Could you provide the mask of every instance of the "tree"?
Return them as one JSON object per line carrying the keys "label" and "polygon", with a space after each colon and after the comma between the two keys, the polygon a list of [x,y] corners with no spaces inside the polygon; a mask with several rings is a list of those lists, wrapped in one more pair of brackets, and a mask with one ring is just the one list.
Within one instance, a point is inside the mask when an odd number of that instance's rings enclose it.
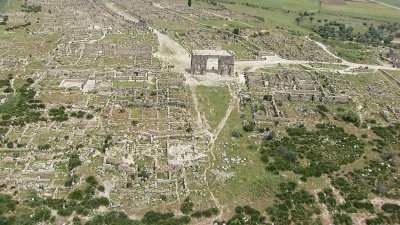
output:
{"label": "tree", "polygon": [[69,159],[68,166],[68,168],[70,171],[77,167],[81,165],[82,163],[79,158],[79,155],[75,153],[71,155]]}
{"label": "tree", "polygon": [[240,28],[235,28],[234,27],[233,34],[238,35],[240,34]]}
{"label": "tree", "polygon": [[191,7],[192,5],[192,0],[188,0],[188,6]]}
{"label": "tree", "polygon": [[296,23],[299,24],[301,20],[301,17],[297,17],[296,19]]}
{"label": "tree", "polygon": [[191,213],[193,211],[193,207],[194,205],[192,201],[191,202],[190,198],[186,198],[183,203],[182,202],[181,209],[180,207],[182,213],[187,214]]}

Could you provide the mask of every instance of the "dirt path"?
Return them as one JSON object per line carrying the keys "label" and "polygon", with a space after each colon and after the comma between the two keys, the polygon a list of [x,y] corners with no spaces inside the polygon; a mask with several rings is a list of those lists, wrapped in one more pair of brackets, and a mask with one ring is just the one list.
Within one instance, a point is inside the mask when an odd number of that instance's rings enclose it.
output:
{"label": "dirt path", "polygon": [[[212,200],[217,208],[221,209],[218,199],[215,197],[208,184],[207,175],[208,169],[212,168],[216,159],[213,151],[215,139],[215,135],[209,131],[206,127],[205,123],[202,118],[199,108],[199,103],[195,87],[197,84],[196,80],[189,74],[186,71],[190,64],[190,56],[188,52],[178,43],[168,36],[160,32],[153,28],[153,32],[157,35],[159,42],[159,48],[155,55],[160,58],[164,62],[166,62],[174,66],[173,71],[184,74],[186,81],[189,86],[191,90],[192,99],[194,106],[195,112],[197,116],[196,122],[198,126],[199,130],[210,136],[211,142],[210,140],[209,149],[212,159],[209,164],[204,173],[204,180],[207,186],[207,190],[210,195]],[[111,10],[121,15],[124,15],[124,18],[132,21],[136,21],[131,16],[127,15],[120,9],[113,4],[109,3],[105,5]],[[225,124],[227,119],[232,111],[232,106],[230,106],[227,111],[224,117],[217,130],[219,134]]]}
{"label": "dirt path", "polygon": [[[216,207],[220,209],[220,212],[216,219],[221,219],[223,212],[223,207],[210,188],[207,173],[215,164],[216,157],[214,153],[215,143],[226,124],[235,107],[238,103],[238,98],[230,86],[229,88],[231,99],[224,116],[219,123],[216,129],[212,133],[208,128],[204,119],[201,114],[199,107],[199,102],[195,87],[200,83],[190,74],[185,70],[190,67],[190,54],[177,42],[167,35],[153,28],[151,28],[158,38],[159,44],[158,51],[154,54],[164,62],[173,66],[173,71],[181,73],[185,76],[186,82],[190,88],[194,109],[196,116],[196,123],[200,132],[203,132],[211,138],[208,147],[209,153],[211,157],[210,161],[203,174],[203,178],[208,192]],[[262,67],[283,64],[289,65],[292,64],[301,64],[316,63],[312,61],[288,60],[275,56],[262,61],[237,61],[234,69],[240,73],[245,70],[252,71]],[[334,58],[341,60],[341,63],[332,63],[339,65],[344,65],[348,66],[347,70],[359,67],[367,67],[371,69],[382,69],[393,70],[394,68],[386,66],[368,65],[358,64],[347,62],[329,51],[327,47],[321,43],[316,42],[321,48]],[[108,2],[105,5],[111,10],[120,15],[127,20],[137,22],[137,20],[122,9],[118,8],[115,4]],[[152,5],[159,8],[160,6],[156,4]],[[332,64],[327,62],[321,62],[319,63]],[[241,82],[238,77],[237,83]]]}
{"label": "dirt path", "polygon": [[318,45],[321,49],[334,58],[342,62],[347,62],[347,61],[341,58],[334,54],[329,50],[327,46],[322,43],[311,39],[307,36],[306,35],[306,39],[308,39],[308,40],[313,42]]}

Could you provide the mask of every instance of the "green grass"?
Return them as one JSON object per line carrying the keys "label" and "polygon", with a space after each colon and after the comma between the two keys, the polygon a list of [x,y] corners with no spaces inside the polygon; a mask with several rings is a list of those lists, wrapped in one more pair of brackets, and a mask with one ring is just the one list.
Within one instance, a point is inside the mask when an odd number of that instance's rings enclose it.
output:
{"label": "green grass", "polygon": [[394,6],[400,7],[400,0],[379,0],[377,1],[381,2]]}
{"label": "green grass", "polygon": [[[261,7],[266,8],[280,9],[297,11],[314,10],[318,10],[319,4],[318,5],[319,0],[233,0],[238,4],[245,4],[247,3],[251,5],[256,5]],[[223,0],[221,1],[224,2]]]}
{"label": "green grass", "polygon": [[18,11],[16,10],[20,9],[21,4],[21,0],[0,0],[0,13],[9,12]]}
{"label": "green grass", "polygon": [[217,126],[224,116],[229,104],[230,100],[230,95],[229,91],[227,87],[217,87],[197,86],[196,90],[199,100],[200,107],[200,111],[204,114],[206,119],[208,123],[212,129],[216,128]]}
{"label": "green grass", "polygon": [[[314,18],[319,19],[326,19],[340,21],[346,21],[346,24],[360,24],[360,20],[370,23],[379,22],[398,22],[400,18],[400,10],[399,10],[375,3],[367,2],[358,2],[346,1],[345,4],[325,4],[319,5],[317,0],[241,0],[218,0],[227,8],[235,12],[247,15],[261,17],[265,20],[264,27],[271,27],[280,26],[292,30],[308,32],[310,31],[308,27],[305,27],[301,24],[297,24],[295,20],[300,12],[306,11],[315,13]],[[381,0],[385,1],[395,2],[400,5],[400,0]]]}
{"label": "green grass", "polygon": [[345,5],[333,4],[323,4],[321,12],[324,14],[328,14],[339,15],[352,18],[362,18],[370,20],[386,21],[393,22],[398,22],[400,18],[400,10],[393,9],[379,4],[364,2],[354,2],[346,1]]}
{"label": "green grass", "polygon": [[[235,108],[229,118],[216,143],[214,151],[218,157],[215,167],[216,169],[225,164],[221,164],[222,160],[218,156],[224,152],[229,157],[239,157],[242,159],[247,158],[246,162],[235,166],[228,171],[233,172],[234,176],[222,184],[217,181],[212,181],[212,186],[218,199],[224,204],[230,205],[233,208],[238,205],[251,203],[252,206],[256,206],[260,208],[264,208],[268,205],[272,203],[274,193],[277,189],[279,183],[284,180],[281,176],[267,172],[263,163],[261,162],[256,139],[251,137],[247,133],[242,130],[242,113],[247,114],[251,112],[240,112]],[[232,131],[239,131],[243,135],[239,138],[232,138]]]}
{"label": "green grass", "polygon": [[0,0],[0,12],[4,12],[6,7],[8,3],[8,0]]}
{"label": "green grass", "polygon": [[257,28],[261,29],[266,28],[273,28],[277,26],[283,27],[287,29],[305,32],[309,30],[296,24],[295,18],[298,16],[298,13],[293,11],[289,12],[282,9],[271,9],[255,8],[237,4],[225,4],[225,7],[237,13],[242,13],[246,15],[259,17],[263,18],[265,22],[257,25]]}
{"label": "green grass", "polygon": [[378,58],[378,54],[375,49],[369,48],[369,47],[362,44],[357,43],[353,42],[345,42],[333,40],[330,40],[326,41],[328,45],[332,47],[339,57],[351,62],[360,63],[375,64],[377,63],[376,59]]}

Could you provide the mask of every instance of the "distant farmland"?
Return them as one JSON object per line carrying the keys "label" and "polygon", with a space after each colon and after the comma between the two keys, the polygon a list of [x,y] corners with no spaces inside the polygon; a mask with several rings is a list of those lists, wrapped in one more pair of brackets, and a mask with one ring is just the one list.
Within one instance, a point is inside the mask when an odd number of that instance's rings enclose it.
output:
{"label": "distant farmland", "polygon": [[378,0],[378,1],[391,5],[395,6],[400,7],[400,0]]}

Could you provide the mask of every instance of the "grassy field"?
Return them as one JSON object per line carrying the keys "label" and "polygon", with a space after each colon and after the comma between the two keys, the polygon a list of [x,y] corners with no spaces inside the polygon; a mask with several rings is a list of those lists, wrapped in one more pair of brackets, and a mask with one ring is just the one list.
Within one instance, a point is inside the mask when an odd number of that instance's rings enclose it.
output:
{"label": "grassy field", "polygon": [[345,5],[325,4],[322,5],[321,14],[328,14],[343,16],[353,18],[363,18],[367,20],[373,20],[393,22],[398,22],[400,18],[400,10],[394,9],[389,7],[374,3],[362,2],[356,2],[346,1]]}
{"label": "grassy field", "polygon": [[3,11],[5,7],[8,2],[8,0],[0,0],[0,12],[2,12]]}
{"label": "grassy field", "polygon": [[378,53],[376,49],[374,48],[370,48],[366,45],[360,44],[353,42],[345,42],[333,40],[326,40],[328,41],[324,41],[330,46],[331,46],[338,56],[346,60],[353,62],[363,63],[370,64],[375,64],[377,63]]}
{"label": "grassy field", "polygon": [[318,10],[319,5],[319,1],[317,0],[234,0],[239,4],[247,4],[261,6],[259,7],[263,8],[282,9],[287,10],[303,11],[308,10]]}
{"label": "grassy field", "polygon": [[[350,24],[354,25],[360,24],[360,20],[367,23],[382,22],[398,22],[400,19],[400,10],[386,6],[371,2],[361,2],[345,1],[345,4],[319,4],[319,1],[315,0],[285,0],[281,1],[275,0],[233,0],[229,1],[223,0],[217,0],[220,2],[227,8],[236,12],[258,17],[264,18],[265,27],[271,27],[280,26],[291,30],[302,31],[310,31],[300,24],[296,24],[296,19],[299,15],[300,12],[306,11],[315,13],[314,17],[320,19],[326,18],[330,20],[342,21],[346,21],[346,24]],[[388,2],[400,4],[400,0],[380,0],[390,4]],[[353,24],[353,20],[358,23]]]}
{"label": "grassy field", "polygon": [[[267,172],[264,165],[261,161],[259,152],[257,148],[257,139],[249,136],[242,128],[242,121],[241,114],[236,107],[229,118],[216,143],[216,146],[214,151],[217,155],[226,154],[226,157],[239,157],[242,159],[246,159],[246,163],[242,163],[234,166],[228,171],[235,175],[222,184],[218,180],[212,181],[212,187],[216,195],[222,204],[231,205],[226,209],[232,209],[236,206],[242,204],[248,204],[250,201],[253,206],[260,208],[264,208],[272,203],[273,198],[273,194],[277,189],[278,185],[283,179],[281,176]],[[240,138],[232,138],[232,132],[241,132]],[[219,163],[223,161],[221,157],[215,165],[215,169],[221,168]]]}
{"label": "grassy field", "polygon": [[21,0],[0,0],[0,13],[9,12],[11,12],[15,11],[20,8],[21,4]]}
{"label": "grassy field", "polygon": [[379,0],[377,1],[381,2],[391,5],[395,6],[400,7],[400,0]]}
{"label": "grassy field", "polygon": [[216,128],[218,124],[224,116],[230,101],[230,96],[229,91],[227,87],[215,87],[199,86],[195,88],[198,96],[199,96],[200,110],[204,115],[208,123],[212,129]]}

